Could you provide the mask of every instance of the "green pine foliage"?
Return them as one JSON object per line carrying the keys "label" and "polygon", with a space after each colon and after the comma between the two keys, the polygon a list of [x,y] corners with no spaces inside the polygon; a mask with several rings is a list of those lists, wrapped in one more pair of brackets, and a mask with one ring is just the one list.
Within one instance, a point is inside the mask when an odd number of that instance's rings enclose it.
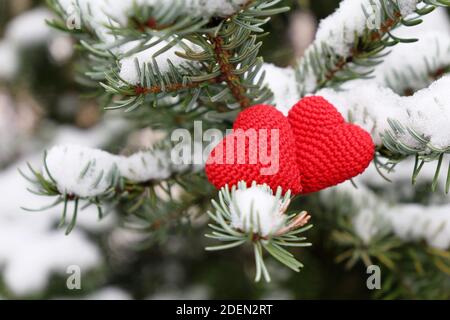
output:
{"label": "green pine foliage", "polygon": [[[389,230],[380,233],[368,245],[355,233],[352,224],[358,208],[353,199],[339,196],[325,202],[317,194],[294,199],[289,211],[291,221],[296,219],[295,212],[307,211],[313,213],[315,227],[310,230],[310,225],[271,239],[257,239],[231,229],[227,208],[232,201],[229,190],[216,191],[209,185],[204,173],[189,170],[175,173],[168,178],[137,183],[121,176],[117,170],[102,174],[98,179],[108,179],[109,187],[103,194],[93,197],[81,197],[74,194],[61,194],[47,165],[42,172],[30,167],[21,174],[35,186],[29,191],[55,199],[51,206],[62,207],[61,225],[68,235],[76,226],[78,212],[87,206],[97,206],[100,220],[112,206],[120,212],[122,221],[146,236],[142,244],[143,254],[127,265],[128,269],[143,272],[129,285],[127,276],[115,270],[108,270],[114,282],[137,291],[136,297],[143,298],[145,293],[158,291],[152,284],[159,278],[145,269],[147,255],[151,256],[156,269],[161,268],[159,259],[178,259],[197,282],[209,283],[213,289],[212,298],[264,297],[279,286],[291,292],[294,298],[322,298],[369,297],[390,299],[397,298],[450,298],[450,252],[429,247],[426,243],[405,243]],[[256,104],[273,102],[273,92],[264,84],[264,76],[261,72],[266,51],[273,51],[277,45],[262,44],[267,39],[277,41],[265,31],[275,29],[274,22],[284,25],[290,5],[299,7],[298,1],[250,0],[235,14],[225,17],[188,17],[175,7],[160,6],[143,9],[136,7],[125,28],[109,27],[109,32],[121,41],[107,46],[85,22],[79,30],[67,30],[65,13],[56,0],[48,0],[48,4],[61,19],[49,22],[52,27],[70,33],[77,39],[80,58],[79,81],[96,94],[100,105],[106,110],[118,110],[137,127],[150,127],[168,132],[181,127],[194,133],[193,120],[203,120],[204,129],[217,128],[223,131],[231,126],[238,112]],[[300,96],[314,93],[323,88],[339,88],[348,81],[370,78],[374,69],[389,52],[390,47],[416,40],[396,38],[391,32],[400,25],[411,26],[419,24],[438,6],[450,6],[448,0],[425,0],[424,7],[416,11],[420,18],[406,21],[399,13],[399,8],[395,0],[379,0],[383,8],[381,30],[366,30],[357,39],[349,56],[339,56],[325,43],[313,45],[295,67]],[[412,178],[414,183],[425,163],[434,162],[437,166],[435,178],[429,187],[436,192],[439,175],[448,173],[446,192],[450,190],[450,173],[444,159],[450,149],[436,149],[421,135],[392,119],[392,132],[387,132],[375,159],[381,171],[390,171],[395,164],[412,156],[417,159]],[[168,72],[161,72],[156,60],[140,65],[136,60],[139,82],[134,85],[121,78],[119,61],[134,53],[161,44],[160,39],[170,39],[157,55],[162,55],[176,47],[182,47],[176,54],[187,61],[180,68],[171,64]],[[382,266],[383,290],[370,294],[365,288],[365,267],[374,264]],[[173,255],[164,248],[171,237],[184,237],[189,249]],[[398,141],[397,135],[406,131],[424,145],[422,149],[412,149]],[[131,40],[140,44],[132,50],[122,55],[111,49]],[[272,262],[277,261],[295,271],[306,265],[300,275],[279,276],[280,266]],[[206,253],[201,249],[206,244],[202,236],[207,232],[209,238],[223,242],[207,248],[218,253]],[[195,218],[205,216],[207,211],[213,223],[209,227],[193,225]],[[154,150],[170,150],[174,144],[165,140]],[[256,273],[256,279],[273,280],[274,284],[254,284],[251,279]],[[414,197],[403,201],[413,202],[422,197],[430,198],[429,192],[420,195],[418,190]],[[406,73],[390,80],[397,84],[410,76]],[[181,199],[173,197],[173,188],[184,191]],[[312,74],[316,80],[312,87],[304,84]],[[341,287],[349,283],[354,286],[347,291]],[[196,44],[195,51],[182,41]],[[263,259],[267,255],[275,258],[268,263]],[[307,230],[308,242],[302,235]],[[383,191],[373,190],[382,197]],[[314,8],[315,0],[307,6]]]}

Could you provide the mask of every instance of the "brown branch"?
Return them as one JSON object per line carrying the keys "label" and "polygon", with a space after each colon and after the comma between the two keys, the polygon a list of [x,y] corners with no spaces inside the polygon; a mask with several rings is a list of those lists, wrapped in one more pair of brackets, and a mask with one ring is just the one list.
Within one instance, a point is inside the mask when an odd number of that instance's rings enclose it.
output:
{"label": "brown branch", "polygon": [[215,84],[225,82],[230,90],[233,96],[243,109],[247,108],[251,106],[251,100],[246,95],[246,88],[241,83],[240,77],[234,74],[235,68],[229,61],[231,54],[228,50],[223,49],[223,39],[220,37],[210,37],[210,41],[214,46],[215,55],[221,71],[221,75],[215,78],[204,81],[197,82],[193,82],[186,84],[181,84],[179,83],[166,85],[164,88],[158,85],[149,87],[144,87],[140,85],[135,87],[135,94],[137,95],[156,94],[164,92],[175,92],[197,88],[204,84]]}
{"label": "brown branch", "polygon": [[373,41],[380,40],[383,36],[394,28],[400,20],[402,16],[400,12],[396,11],[398,12],[394,12],[394,18],[390,18],[385,21],[380,27],[379,31],[377,30],[376,30],[371,34],[371,38]]}
{"label": "brown branch", "polygon": [[156,94],[164,92],[170,93],[175,92],[197,88],[206,83],[213,84],[219,83],[223,81],[223,78],[219,77],[211,79],[205,81],[193,82],[183,85],[185,84],[178,83],[167,85],[163,88],[164,87],[158,86],[144,87],[139,85],[135,87],[135,94],[137,95]]}
{"label": "brown branch", "polygon": [[153,17],[149,17],[147,21],[145,22],[141,22],[136,18],[131,18],[131,22],[134,24],[136,29],[141,32],[145,32],[147,28],[148,29],[149,29],[157,31],[161,31],[170,27],[174,25],[172,24],[158,24],[157,20]]}
{"label": "brown branch", "polygon": [[[135,94],[137,95],[156,94],[164,92],[175,92],[197,88],[201,85],[206,83],[213,84],[225,82],[230,90],[233,96],[240,105],[243,110],[251,106],[251,100],[246,95],[246,89],[242,84],[239,76],[234,74],[235,68],[229,61],[232,56],[230,51],[223,49],[224,40],[219,36],[213,37],[209,35],[209,38],[214,47],[215,55],[221,71],[221,75],[213,79],[200,82],[193,82],[185,85],[181,84],[173,84],[165,86],[164,89],[160,86],[145,87],[141,86],[135,86]],[[138,21],[134,21],[137,25],[139,30],[143,31],[147,28],[158,30],[162,30],[169,25],[158,25],[155,19],[151,18],[146,24],[142,25]],[[240,11],[248,9],[256,0],[249,0],[240,5]],[[220,21],[231,19],[235,14],[226,17],[222,17]]]}
{"label": "brown branch", "polygon": [[210,36],[209,38],[214,47],[214,50],[223,78],[231,92],[233,96],[240,105],[243,110],[251,106],[251,101],[246,95],[246,88],[242,84],[240,78],[234,74],[235,68],[229,61],[232,55],[228,50],[223,49],[224,40],[219,36],[214,37]]}
{"label": "brown branch", "polygon": [[333,68],[326,73],[324,81],[320,83],[320,86],[322,86],[326,84],[327,82],[332,80],[338,72],[342,71],[347,64],[347,63],[346,59],[342,58],[338,60]]}

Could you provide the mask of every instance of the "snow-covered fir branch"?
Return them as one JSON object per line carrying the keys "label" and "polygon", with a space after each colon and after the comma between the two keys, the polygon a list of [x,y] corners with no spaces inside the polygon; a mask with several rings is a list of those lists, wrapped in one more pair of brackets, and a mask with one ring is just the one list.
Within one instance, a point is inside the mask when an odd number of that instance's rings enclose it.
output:
{"label": "snow-covered fir branch", "polygon": [[[21,206],[43,207],[48,205],[49,199],[45,197],[38,197],[27,190],[27,181],[18,177],[17,168],[25,168],[27,162],[37,166],[41,163],[42,156],[41,151],[27,149],[18,160],[0,172],[0,192],[2,196],[0,203],[0,261],[2,267],[2,274],[3,288],[7,288],[9,294],[18,297],[37,295],[45,291],[55,274],[65,275],[68,265],[77,265],[88,272],[99,267],[104,263],[102,253],[92,237],[111,229],[116,222],[115,212],[111,211],[109,215],[100,222],[97,218],[97,211],[95,207],[86,208],[78,217],[78,229],[73,231],[70,237],[64,237],[55,227],[61,219],[61,207],[56,207],[40,214],[30,214],[20,210]],[[51,144],[82,143],[94,147],[102,145],[114,138],[118,132],[124,132],[122,121],[106,121],[88,130],[77,129],[70,126],[60,126],[51,133]],[[28,140],[34,144],[42,143],[41,137],[33,136]],[[71,210],[73,203],[68,207]]]}
{"label": "snow-covered fir branch", "polygon": [[[383,16],[382,11],[383,9],[380,2],[367,0],[343,0],[340,4],[338,9],[331,15],[320,22],[315,41],[319,43],[326,43],[335,52],[340,56],[347,57],[351,55],[351,51],[359,37],[363,36],[365,32],[373,26],[373,32],[383,32],[381,24],[392,18],[382,19]],[[416,10],[416,5],[422,1],[414,0],[399,0],[392,3],[399,5],[395,10],[396,14],[401,17],[406,18]]]}
{"label": "snow-covered fir branch", "polygon": [[[414,204],[401,204],[390,202],[383,195],[378,195],[367,186],[376,179],[377,174],[373,168],[357,180],[358,189],[347,183],[324,192],[321,196],[331,203],[346,196],[350,197],[354,212],[352,222],[355,233],[366,245],[370,245],[376,238],[388,234],[392,234],[406,242],[416,242],[425,241],[429,245],[435,248],[446,250],[450,248],[450,206],[448,198],[444,197],[441,203],[437,202],[430,205]],[[410,180],[410,168],[406,164],[399,165],[399,172],[393,171],[390,178],[401,181],[402,175],[405,180]],[[433,180],[434,172],[430,171],[428,181]],[[388,189],[397,188],[394,185]],[[422,180],[426,180],[427,176],[424,176]],[[386,186],[385,180],[382,185]],[[440,180],[445,183],[445,179]]]}
{"label": "snow-covered fir branch", "polygon": [[145,11],[161,9],[169,15],[186,16],[193,18],[210,18],[215,16],[222,17],[230,16],[241,10],[255,0],[166,0],[162,1],[156,0],[124,0],[120,1],[108,0],[55,0],[68,18],[79,19],[79,24],[86,24],[90,29],[95,31],[99,38],[107,42],[114,42],[118,39],[111,33],[111,28],[115,28],[126,27],[137,11]]}
{"label": "snow-covered fir branch", "polygon": [[303,264],[296,260],[293,255],[282,247],[309,247],[310,243],[304,242],[305,238],[298,236],[313,227],[309,223],[310,217],[308,213],[304,212],[288,215],[287,211],[291,200],[290,190],[283,196],[280,186],[275,193],[268,185],[259,185],[255,182],[248,184],[244,180],[231,188],[227,186],[220,190],[218,202],[212,201],[215,212],[207,212],[214,224],[209,225],[212,231],[207,237],[225,243],[220,245],[205,248],[209,251],[225,250],[240,246],[248,242],[252,243],[254,251],[256,268],[255,281],[260,281],[262,277],[269,283],[271,279],[263,258],[263,250],[267,251],[270,255],[289,268],[297,272],[302,268]]}
{"label": "snow-covered fir branch", "polygon": [[285,68],[281,68],[269,63],[262,64],[261,73],[262,79],[264,79],[264,84],[270,89],[273,94],[272,102],[283,114],[287,115],[291,107],[301,99],[297,89],[294,69],[290,67]]}
{"label": "snow-covered fir branch", "polygon": [[127,157],[114,155],[101,150],[83,147],[75,145],[66,145],[62,146],[56,146],[49,150],[45,158],[45,164],[42,171],[47,179],[54,183],[61,195],[68,195],[72,197],[87,198],[91,198],[103,195],[115,187],[119,179],[126,179],[134,183],[139,183],[164,180],[174,174],[189,170],[198,170],[200,166],[194,167],[189,164],[174,164],[171,159],[171,154],[170,150],[164,149],[158,149],[139,152]]}
{"label": "snow-covered fir branch", "polygon": [[[447,32],[435,30],[417,34],[418,41],[410,44],[400,44],[394,47],[381,65],[377,67],[375,71],[376,81],[387,86],[400,95],[410,95],[419,90],[427,87],[433,82],[441,77],[450,71],[450,36]],[[446,27],[450,29],[450,23],[442,28]]]}
{"label": "snow-covered fir branch", "polygon": [[[438,160],[438,167],[431,180],[435,187],[443,163],[447,164],[450,145],[448,126],[450,122],[450,76],[444,76],[449,66],[450,41],[447,34],[420,34],[420,42],[412,44],[409,38],[392,34],[397,27],[415,24],[439,4],[448,6],[448,2],[425,0],[344,0],[334,14],[321,22],[315,42],[296,68],[282,68],[266,63],[259,56],[260,40],[268,16],[285,10],[274,6],[279,1],[247,0],[177,0],[164,1],[150,0],[52,0],[53,8],[63,20],[52,24],[77,36],[84,55],[88,61],[88,71],[83,74],[95,86],[102,86],[111,103],[107,109],[123,108],[128,112],[143,111],[141,119],[167,131],[186,125],[194,120],[227,119],[217,126],[223,129],[233,121],[237,112],[256,104],[273,102],[286,116],[294,104],[304,95],[312,93],[325,97],[351,122],[355,122],[370,132],[377,146],[377,152],[395,162],[416,155],[414,175],[421,171],[424,161]],[[75,226],[79,204],[96,206],[102,219],[104,207],[118,205],[152,232],[160,228],[162,219],[180,221],[184,212],[206,210],[214,193],[196,167],[172,163],[170,150],[163,148],[139,152],[130,156],[115,155],[101,150],[73,145],[62,145],[50,149],[46,155],[41,170],[34,170],[30,165],[31,174],[23,174],[31,184],[30,192],[43,196],[49,196],[57,200],[49,207],[64,207],[61,225],[65,224],[68,204],[75,210],[67,232]],[[206,248],[211,251],[233,248],[245,244],[253,246],[256,265],[256,280],[271,280],[263,258],[266,252],[292,270],[299,271],[302,266],[284,247],[299,247],[310,246],[301,235],[310,228],[308,213],[289,214],[290,194],[248,181],[221,189],[208,214],[211,219],[209,238],[220,241],[219,245]],[[392,205],[387,201],[383,201],[365,185],[356,191],[338,187],[338,191],[350,195],[359,209],[351,224],[367,248],[378,235],[388,232],[405,241],[425,241],[433,247],[446,249],[450,248],[448,204],[418,205]],[[400,90],[392,83],[405,75],[411,65],[418,77],[410,77]],[[173,199],[173,186],[182,187],[188,200],[178,201]],[[333,199],[332,191],[323,193],[327,200]],[[405,97],[392,90],[399,91],[412,91]],[[446,190],[450,190],[450,170],[446,182]],[[390,56],[385,49],[396,45]],[[376,69],[377,79],[368,80]],[[425,210],[431,212],[426,217],[421,213]]]}
{"label": "snow-covered fir branch", "polygon": [[[336,91],[332,89],[322,89],[319,93],[334,104],[344,116],[360,125],[370,132],[377,145],[385,144],[387,140],[383,140],[387,132],[391,132],[393,137],[397,142],[408,146],[417,153],[424,153],[439,150],[444,153],[448,152],[450,145],[450,136],[448,132],[448,124],[450,120],[450,102],[447,92],[450,82],[450,77],[446,76],[438,80],[428,88],[422,90],[409,97],[401,97],[389,89],[369,81],[359,81],[352,83],[349,89],[342,91]],[[405,126],[404,131],[392,132],[392,127],[388,120],[394,120]]]}
{"label": "snow-covered fir branch", "polygon": [[410,42],[410,39],[404,39],[394,36],[392,32],[401,25],[409,26],[421,23],[420,16],[428,14],[436,5],[445,5],[444,1],[440,3],[428,1],[408,0],[344,0],[333,14],[321,21],[315,40],[297,66],[297,74],[299,91],[303,95],[315,92],[323,87],[337,86],[349,80],[364,78],[371,74],[375,66],[383,60],[386,48],[402,42]]}
{"label": "snow-covered fir branch", "polygon": [[[101,83],[108,94],[117,97],[115,108],[124,108],[128,111],[132,111],[149,102],[157,103],[167,97],[179,94],[183,100],[190,98],[186,103],[189,110],[198,107],[197,101],[210,105],[223,103],[231,108],[242,107],[269,101],[272,93],[266,88],[258,85],[263,79],[257,77],[262,64],[257,54],[261,45],[256,36],[263,32],[262,26],[270,20],[266,17],[288,10],[283,7],[275,7],[280,1],[255,0],[211,1],[194,0],[188,1],[126,1],[112,4],[108,1],[90,1],[52,0],[52,7],[63,20],[54,22],[55,27],[69,31],[76,36],[80,36],[80,43],[90,54],[92,61],[91,70],[85,73],[88,78]],[[75,26],[65,25],[75,20]],[[228,31],[235,30],[234,34]]]}
{"label": "snow-covered fir branch", "polygon": [[[192,159],[187,159],[185,154],[178,154],[179,149],[160,146],[156,147],[151,150],[138,152],[130,156],[124,156],[114,155],[98,149],[84,147],[69,144],[54,147],[45,154],[42,169],[37,171],[29,164],[28,169],[20,168],[20,173],[30,184],[28,191],[36,195],[53,198],[53,202],[40,208],[29,207],[23,208],[28,211],[42,211],[56,207],[62,208],[61,226],[67,227],[67,234],[71,233],[76,225],[78,212],[92,206],[97,208],[99,218],[103,219],[111,205],[122,199],[126,200],[135,199],[140,199],[126,210],[132,212],[138,210],[149,198],[153,207],[164,208],[170,212],[162,218],[169,221],[178,219],[189,207],[172,210],[172,206],[177,206],[177,198],[174,196],[189,188],[191,192],[195,192],[194,188],[198,172],[203,169],[203,164],[192,164]],[[69,205],[73,203],[73,213],[70,223],[66,225]],[[193,149],[192,157],[202,159],[202,155],[196,155],[195,152],[204,150],[198,146]],[[192,201],[206,201],[201,193]],[[204,182],[200,180],[199,184],[204,188]],[[183,148],[188,152],[184,145],[177,145]]]}

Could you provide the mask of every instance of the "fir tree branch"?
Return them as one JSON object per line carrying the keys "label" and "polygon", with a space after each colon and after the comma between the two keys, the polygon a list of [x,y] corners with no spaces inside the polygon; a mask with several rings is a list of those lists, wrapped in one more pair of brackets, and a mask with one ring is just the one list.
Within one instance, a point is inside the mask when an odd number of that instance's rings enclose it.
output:
{"label": "fir tree branch", "polygon": [[138,95],[156,94],[163,93],[177,93],[202,87],[202,86],[210,84],[218,84],[226,80],[222,77],[218,77],[216,78],[210,79],[203,81],[193,82],[185,84],[181,83],[176,83],[170,84],[164,87],[155,85],[150,87],[143,87],[139,85],[135,87],[135,94]]}
{"label": "fir tree branch", "polygon": [[[378,5],[374,15],[382,17],[380,25],[375,29],[371,29],[366,26],[363,32],[359,34],[354,30],[345,30],[345,25],[336,25],[337,32],[350,33],[355,32],[355,39],[347,55],[338,54],[328,43],[318,40],[306,51],[305,55],[298,63],[296,68],[299,90],[302,96],[310,93],[314,93],[323,88],[330,87],[338,87],[349,80],[370,78],[375,66],[381,63],[384,57],[390,53],[384,50],[400,43],[408,43],[416,41],[416,39],[404,39],[394,36],[391,32],[400,25],[413,26],[421,23],[420,17],[429,13],[439,6],[448,6],[449,4],[444,1],[437,2],[425,0],[420,2],[427,6],[415,10],[416,17],[408,20],[401,14],[401,10],[396,0],[378,0],[373,3]],[[361,7],[361,16],[368,15]],[[346,31],[339,30],[341,28]]]}
{"label": "fir tree branch", "polygon": [[[227,186],[220,190],[218,201],[212,201],[215,212],[207,211],[212,222],[209,226],[212,232],[205,237],[224,243],[220,245],[207,247],[206,251],[215,251],[231,249],[249,243],[253,245],[256,269],[255,281],[259,283],[262,275],[266,281],[270,283],[271,279],[263,258],[263,250],[265,251],[280,263],[298,273],[304,266],[285,248],[298,247],[308,247],[312,244],[305,242],[306,238],[301,235],[313,227],[308,224],[310,217],[306,212],[289,215],[286,212],[291,201],[290,190],[283,197],[281,187],[275,193],[266,185],[258,185],[254,182],[248,186],[246,182],[241,182],[231,188]],[[259,203],[256,203],[254,197],[250,208],[246,207],[239,199],[239,195],[245,192],[247,196],[251,198],[253,192],[258,192],[259,198],[261,190],[266,198],[274,204],[269,208],[261,208]]]}
{"label": "fir tree branch", "polygon": [[[336,61],[334,65],[327,71],[325,75],[325,79],[317,83],[317,89],[319,90],[325,87],[329,87],[330,85],[335,79],[338,73],[349,67],[349,66],[353,61],[362,59],[366,58],[368,52],[367,49],[355,46],[352,50],[350,55],[346,57],[342,57]],[[393,18],[389,17],[383,22],[378,30],[371,31],[367,36],[373,43],[381,41],[391,31],[401,22],[402,16],[399,10],[393,11]],[[387,44],[385,41],[385,47]],[[380,50],[379,48],[374,50]]]}
{"label": "fir tree branch", "polygon": [[251,101],[246,95],[246,88],[242,86],[239,76],[235,75],[235,71],[234,66],[230,63],[231,53],[223,48],[224,39],[219,36],[214,37],[209,38],[213,45],[218,64],[219,64],[222,76],[233,96],[239,104],[242,109],[245,109],[251,106]]}
{"label": "fir tree branch", "polygon": [[[193,196],[197,194],[211,196],[211,188],[205,188],[203,177],[198,174],[191,165],[175,165],[168,163],[170,159],[161,158],[161,149],[156,149],[128,157],[118,157],[99,150],[84,148],[73,150],[68,147],[60,146],[52,149],[49,153],[45,153],[42,172],[28,166],[31,176],[20,171],[22,175],[32,186],[29,191],[38,195],[56,199],[52,204],[43,208],[27,210],[32,211],[41,211],[58,206],[63,203],[62,221],[66,221],[68,203],[73,202],[81,205],[75,207],[73,214],[74,222],[69,225],[67,233],[71,232],[75,226],[78,210],[94,205],[98,208],[100,218],[103,218],[103,213],[109,205],[122,205],[130,215],[138,216],[142,215],[142,211],[149,207],[159,211],[167,207],[177,206],[171,191],[174,184],[180,187]],[[68,158],[73,160],[76,167],[71,167],[72,172],[64,173],[54,165],[69,161]],[[163,195],[157,196],[157,188]]]}

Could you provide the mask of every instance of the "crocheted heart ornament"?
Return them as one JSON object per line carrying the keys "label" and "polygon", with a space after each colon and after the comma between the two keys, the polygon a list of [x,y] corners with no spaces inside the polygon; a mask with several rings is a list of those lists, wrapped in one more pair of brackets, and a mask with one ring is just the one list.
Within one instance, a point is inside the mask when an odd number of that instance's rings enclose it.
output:
{"label": "crocheted heart ornament", "polygon": [[263,105],[257,105],[242,111],[238,116],[233,127],[233,133],[224,138],[211,153],[206,165],[205,171],[210,182],[219,189],[227,185],[232,186],[243,180],[249,183],[255,181],[259,184],[267,184],[275,191],[280,185],[285,193],[288,189],[294,194],[300,193],[302,189],[296,155],[294,137],[288,119],[280,112],[271,106]]}
{"label": "crocheted heart ornament", "polygon": [[347,123],[335,107],[323,98],[318,96],[303,98],[290,111],[288,117],[295,138],[298,166],[302,180],[303,193],[315,192],[338,184],[359,175],[367,168],[374,156],[375,147],[371,137],[366,131],[355,125]]}

